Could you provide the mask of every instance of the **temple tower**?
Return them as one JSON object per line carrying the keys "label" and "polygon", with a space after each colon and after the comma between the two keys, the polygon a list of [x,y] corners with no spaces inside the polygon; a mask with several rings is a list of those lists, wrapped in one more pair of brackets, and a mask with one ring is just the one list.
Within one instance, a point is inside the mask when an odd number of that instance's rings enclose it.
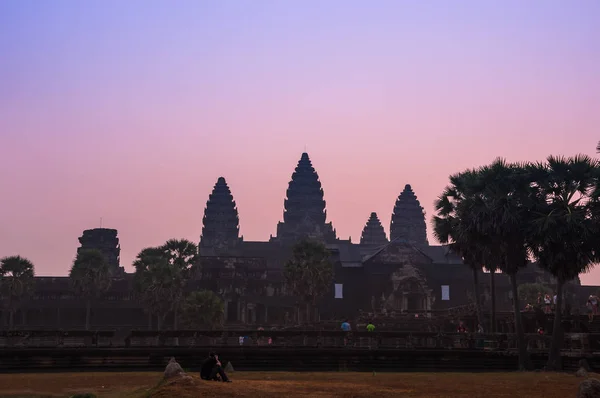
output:
{"label": "temple tower", "polygon": [[124,273],[124,268],[120,266],[120,246],[117,229],[97,228],[96,229],[84,230],[82,236],[78,239],[81,245],[77,250],[78,253],[83,250],[93,249],[98,250],[103,253],[111,271],[115,275]]}
{"label": "temple tower", "polygon": [[428,246],[426,231],[425,213],[423,209],[409,184],[407,184],[397,200],[393,211],[390,229],[390,239],[410,243],[421,246]]}
{"label": "temple tower", "polygon": [[388,241],[383,227],[376,213],[372,212],[362,232],[360,243],[362,245],[367,245],[380,246],[385,245]]}
{"label": "temple tower", "polygon": [[216,252],[223,252],[236,246],[241,240],[239,236],[239,220],[237,207],[230,190],[224,178],[219,177],[207,202],[204,213],[202,233],[199,246],[201,250],[211,249]]}
{"label": "temple tower", "polygon": [[277,236],[274,240],[293,244],[297,240],[307,237],[330,242],[336,240],[336,235],[331,223],[326,223],[326,203],[324,199],[324,193],[318,175],[314,169],[307,153],[303,153],[293,174],[287,190],[287,197],[284,202],[283,222],[279,222],[277,226]]}

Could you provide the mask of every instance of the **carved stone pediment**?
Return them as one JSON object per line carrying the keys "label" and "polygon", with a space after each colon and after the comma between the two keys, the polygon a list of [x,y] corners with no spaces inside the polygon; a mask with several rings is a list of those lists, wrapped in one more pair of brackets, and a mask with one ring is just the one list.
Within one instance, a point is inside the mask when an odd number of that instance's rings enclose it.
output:
{"label": "carved stone pediment", "polygon": [[432,260],[413,245],[406,243],[392,242],[364,259],[363,260],[364,263],[398,264],[427,264],[432,262]]}

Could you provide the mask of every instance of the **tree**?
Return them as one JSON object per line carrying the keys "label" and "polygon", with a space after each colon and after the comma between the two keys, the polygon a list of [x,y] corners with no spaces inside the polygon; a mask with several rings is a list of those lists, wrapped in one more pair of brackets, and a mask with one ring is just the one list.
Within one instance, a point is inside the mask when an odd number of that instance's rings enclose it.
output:
{"label": "tree", "polygon": [[477,183],[471,186],[474,206],[470,209],[474,214],[475,222],[473,226],[475,231],[488,239],[486,265],[488,269],[498,269],[509,277],[513,296],[513,306],[519,350],[519,365],[521,369],[532,367],[527,350],[519,303],[518,285],[516,277],[519,270],[527,266],[528,262],[528,254],[527,227],[531,222],[531,188],[533,177],[523,164],[508,163],[502,159],[497,159],[490,165],[482,167],[477,170]]}
{"label": "tree", "polygon": [[6,297],[7,301],[7,307],[9,315],[9,327],[11,330],[14,326],[14,314],[19,307],[22,300],[31,294],[34,282],[34,266],[32,262],[27,259],[20,256],[3,257],[0,261],[0,273],[2,292],[2,296]]}
{"label": "tree", "polygon": [[315,309],[319,298],[323,297],[331,288],[333,280],[333,266],[331,262],[329,253],[325,246],[321,243],[316,241],[306,239],[297,243],[293,248],[291,257],[285,265],[284,270],[284,279],[292,294],[300,299],[306,308],[306,316],[307,322],[311,317],[311,309]]}
{"label": "tree", "polygon": [[188,280],[192,278],[199,267],[198,258],[198,249],[197,245],[190,241],[185,239],[170,239],[163,245],[161,247],[168,259],[170,264],[174,265],[182,271],[183,276]]}
{"label": "tree", "polygon": [[134,262],[135,272],[134,278],[135,288],[141,300],[144,304],[150,316],[155,315],[158,321],[157,328],[161,330],[166,316],[179,302],[179,298],[181,294],[181,287],[183,284],[183,279],[181,270],[171,264],[161,248],[148,248],[141,251]]}
{"label": "tree", "polygon": [[435,237],[441,243],[448,246],[453,252],[461,256],[464,262],[472,271],[473,277],[475,301],[478,323],[483,326],[483,319],[481,311],[481,298],[478,277],[484,263],[481,236],[470,233],[473,222],[469,217],[473,214],[467,210],[471,206],[468,202],[470,198],[465,195],[466,185],[476,176],[471,170],[450,176],[450,184],[439,197],[434,204],[437,214],[433,219]]}
{"label": "tree", "polygon": [[552,290],[550,287],[540,283],[527,283],[518,285],[518,291],[520,300],[527,304],[533,305],[537,304],[537,299],[540,294],[543,296],[547,294],[551,294]]}
{"label": "tree", "polygon": [[111,284],[111,279],[109,265],[105,256],[101,251],[94,249],[85,249],[78,252],[70,271],[69,276],[71,284],[76,293],[82,296],[86,301],[86,308],[85,329],[90,330],[91,314],[91,304],[93,299],[97,299],[109,289]]}
{"label": "tree", "polygon": [[566,283],[576,278],[580,273],[588,271],[597,260],[600,252],[600,185],[599,181],[600,163],[585,155],[579,155],[571,158],[556,157],[552,156],[548,157],[547,162],[530,165],[530,173],[536,176],[535,189],[535,205],[533,212],[535,218],[529,231],[530,241],[530,249],[540,267],[552,274],[556,279],[556,289],[557,297],[551,347],[547,367],[551,369],[558,369],[563,336],[561,324],[564,287]]}
{"label": "tree", "polygon": [[210,290],[200,290],[200,291],[190,293],[183,302],[182,314],[183,322],[186,328],[195,329],[200,329],[205,328],[212,329],[223,325],[224,317],[224,304],[222,299]]}
{"label": "tree", "polygon": [[173,308],[173,327],[176,331],[178,327],[178,311],[181,306],[185,284],[194,277],[199,268],[198,257],[198,246],[189,240],[181,239],[170,239],[161,247],[170,265],[178,268],[181,273],[181,288],[179,294],[174,296],[175,301]]}

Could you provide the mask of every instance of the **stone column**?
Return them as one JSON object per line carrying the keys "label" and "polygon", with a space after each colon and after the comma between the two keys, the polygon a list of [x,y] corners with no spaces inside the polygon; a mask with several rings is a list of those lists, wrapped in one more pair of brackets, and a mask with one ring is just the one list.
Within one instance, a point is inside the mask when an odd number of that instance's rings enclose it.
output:
{"label": "stone column", "polygon": [[229,319],[228,318],[228,307],[230,302],[229,300],[225,300],[224,303],[224,320],[226,323]]}
{"label": "stone column", "polygon": [[268,307],[269,306],[265,305],[264,318],[265,325],[267,322],[268,324]]}

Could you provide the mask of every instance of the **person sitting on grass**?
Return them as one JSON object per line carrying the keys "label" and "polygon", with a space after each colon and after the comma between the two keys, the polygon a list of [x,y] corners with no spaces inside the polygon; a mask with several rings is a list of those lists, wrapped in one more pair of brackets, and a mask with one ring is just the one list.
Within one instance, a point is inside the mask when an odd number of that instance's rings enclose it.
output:
{"label": "person sitting on grass", "polygon": [[216,353],[211,352],[206,360],[202,363],[200,373],[201,379],[206,380],[218,381],[227,382],[231,382],[231,381],[226,374]]}

